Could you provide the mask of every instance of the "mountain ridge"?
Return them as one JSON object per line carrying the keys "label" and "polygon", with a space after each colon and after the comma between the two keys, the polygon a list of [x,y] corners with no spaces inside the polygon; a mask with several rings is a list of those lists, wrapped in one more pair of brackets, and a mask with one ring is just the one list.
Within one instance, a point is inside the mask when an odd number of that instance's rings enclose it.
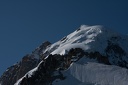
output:
{"label": "mountain ridge", "polygon": [[[83,61],[84,65],[79,69],[88,68],[85,66],[90,66],[94,63],[98,63],[96,65],[103,67],[104,67],[105,70],[106,65],[109,65],[107,69],[109,69],[107,71],[111,70],[111,68],[114,69],[118,69],[115,65],[120,67],[119,69],[125,68],[127,72],[128,64],[128,51],[127,53],[128,47],[128,37],[107,29],[104,27],[100,25],[91,26],[85,25],[81,25],[77,30],[58,41],[52,44],[49,42],[47,42],[38,47],[35,51],[31,52],[38,61],[37,55],[39,58],[39,62],[35,65],[37,66],[30,68],[34,70],[31,70],[23,75],[22,74],[22,78],[16,80],[14,80],[18,82],[12,82],[16,85],[24,85],[28,84],[35,85],[40,85],[42,84],[47,85],[51,84],[55,85],[59,85],[54,81],[58,82],[62,82],[68,80],[68,74],[66,78],[65,74],[66,70],[75,71],[75,69],[69,69],[73,66],[77,66],[76,62],[80,62],[81,58],[82,59],[81,64]],[[83,76],[79,76],[82,74],[74,73],[68,73],[70,74],[69,79],[70,77],[76,80],[78,79],[79,83],[81,83],[89,85],[96,85],[94,84],[102,85],[112,85],[117,85],[117,83],[114,84],[112,81],[108,83],[104,80],[101,79],[94,82],[90,76],[90,80],[87,79]],[[3,83],[2,77],[0,80],[1,81],[1,85],[9,85]],[[112,70],[113,75],[117,75],[115,71],[116,70]],[[127,85],[125,84],[127,83],[123,84],[123,80],[118,85]],[[77,77],[83,77],[83,78],[82,80]],[[102,70],[99,69],[99,70],[102,74]],[[96,74],[95,74],[91,76],[93,77],[94,75],[98,75]],[[74,76],[73,75],[79,75],[77,76],[72,77]],[[127,80],[127,76],[126,79],[124,80]],[[66,81],[64,84],[67,83]],[[95,66],[94,69],[96,69]],[[86,72],[85,75],[87,75]],[[119,76],[122,77],[122,75]],[[92,63],[87,63],[90,62]],[[82,82],[85,81],[87,82]],[[91,82],[93,83],[88,83]],[[104,82],[103,84],[101,83]],[[14,84],[9,84],[12,85]]]}

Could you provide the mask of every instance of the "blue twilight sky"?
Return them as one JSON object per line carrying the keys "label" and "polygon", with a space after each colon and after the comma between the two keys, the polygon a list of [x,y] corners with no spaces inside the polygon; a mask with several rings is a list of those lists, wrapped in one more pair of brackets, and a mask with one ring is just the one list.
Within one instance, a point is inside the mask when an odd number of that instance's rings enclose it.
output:
{"label": "blue twilight sky", "polygon": [[128,22],[128,0],[0,0],[0,76],[4,70],[18,61],[25,55],[33,50],[43,42],[47,40],[53,43],[70,33],[77,29],[81,24],[93,25],[97,25],[98,24],[103,25],[123,34],[128,34],[128,26],[127,28]]}

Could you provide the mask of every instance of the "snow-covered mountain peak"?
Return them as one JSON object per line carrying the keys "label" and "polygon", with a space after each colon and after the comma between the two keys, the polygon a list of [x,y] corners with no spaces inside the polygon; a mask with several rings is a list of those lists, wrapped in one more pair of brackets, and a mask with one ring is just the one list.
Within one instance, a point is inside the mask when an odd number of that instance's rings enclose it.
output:
{"label": "snow-covered mountain peak", "polygon": [[[69,39],[75,38],[81,36],[87,36],[92,35],[96,35],[102,32],[103,31],[103,27],[99,25],[93,26],[81,25],[80,28],[75,31],[66,37]],[[91,39],[91,36],[90,37]]]}
{"label": "snow-covered mountain peak", "polygon": [[68,38],[72,38],[69,36],[74,36],[74,34],[77,38],[78,35],[83,35],[84,34],[86,36],[90,36],[90,38],[95,37],[93,36],[91,37],[90,35],[95,35],[97,38],[100,34],[101,35],[105,37],[109,37],[107,38],[114,36],[112,37],[118,36],[122,36],[120,34],[112,30],[110,30],[110,29],[105,27],[101,25],[96,25],[92,26],[86,25],[81,25],[79,29],[78,29],[72,33],[68,35]]}
{"label": "snow-covered mountain peak", "polygon": [[[97,51],[103,53],[104,53],[104,49],[106,48],[108,44],[108,40],[112,42],[120,44],[122,41],[122,35],[119,34],[103,27],[104,26],[99,25],[91,26],[85,25],[81,25],[80,28],[75,31],[67,36],[63,38],[59,41],[53,44],[43,52],[46,52],[47,51],[51,53],[52,54],[65,54],[65,51],[69,51],[72,48],[81,48],[86,51]],[[128,42],[128,39],[126,39],[127,40]]]}
{"label": "snow-covered mountain peak", "polygon": [[[28,85],[26,84],[35,85],[65,85],[128,85],[128,76],[127,78],[128,72],[128,36],[122,35],[116,32],[110,30],[100,25],[91,26],[87,25],[81,25],[78,29],[60,40],[52,44],[50,42],[46,42],[44,43],[32,52],[32,55],[35,56],[39,57],[34,64],[37,65],[37,66],[28,72],[21,78],[14,84],[14,81],[13,82],[14,85]],[[32,56],[27,56],[22,59],[26,62],[20,62],[23,66],[27,65],[27,66],[32,64],[34,60],[30,60]],[[3,76],[0,80],[1,85],[9,85],[7,84],[9,83],[5,84],[8,79],[11,79],[7,76],[5,80],[3,80],[6,75],[3,75]],[[16,73],[20,71],[24,73],[20,65],[19,68],[17,72]],[[17,75],[16,78],[12,77],[12,79],[17,79]],[[8,72],[5,72],[8,76]],[[12,83],[12,80],[8,80]],[[32,62],[29,63],[29,61],[32,61]],[[16,68],[17,71],[17,67],[13,67]],[[13,71],[14,73],[15,75],[15,71]],[[73,81],[75,82],[70,82]]]}
{"label": "snow-covered mountain peak", "polygon": [[105,27],[101,25],[92,25],[94,26],[86,25],[81,25],[79,29],[84,30],[94,29],[93,30],[99,29],[97,31],[100,29],[101,30]]}

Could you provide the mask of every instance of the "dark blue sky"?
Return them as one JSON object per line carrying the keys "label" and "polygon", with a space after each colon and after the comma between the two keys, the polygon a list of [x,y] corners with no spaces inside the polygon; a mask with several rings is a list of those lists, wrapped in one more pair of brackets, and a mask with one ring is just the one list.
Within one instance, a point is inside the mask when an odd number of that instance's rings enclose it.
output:
{"label": "dark blue sky", "polygon": [[103,25],[123,34],[128,34],[128,27],[127,29],[128,21],[128,0],[7,0],[0,0],[0,76],[4,70],[18,61],[25,55],[33,50],[43,42],[47,40],[53,43],[54,42],[60,39],[64,36],[77,29],[81,24],[94,25]]}

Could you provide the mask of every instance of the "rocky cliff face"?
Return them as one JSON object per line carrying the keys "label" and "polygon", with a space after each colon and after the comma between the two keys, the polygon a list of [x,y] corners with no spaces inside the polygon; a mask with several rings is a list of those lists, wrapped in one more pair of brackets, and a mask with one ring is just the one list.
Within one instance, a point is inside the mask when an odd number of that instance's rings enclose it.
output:
{"label": "rocky cliff face", "polygon": [[[15,65],[11,67],[2,75],[0,79],[1,85],[13,85],[15,82],[15,85],[63,85],[72,85],[71,81],[74,80],[79,82],[72,84],[76,85],[83,83],[83,81],[86,81],[85,85],[96,85],[94,84],[103,85],[117,85],[108,81],[107,82],[96,76],[98,74],[91,75],[91,73],[89,78],[87,79],[79,73],[77,73],[77,70],[81,71],[80,70],[75,68],[78,66],[77,63],[84,63],[84,65],[80,65],[79,69],[80,68],[85,70],[81,72],[85,72],[86,76],[91,72],[87,72],[87,75],[86,73],[86,69],[90,68],[92,67],[85,67],[93,64],[88,64],[88,62],[90,62],[99,63],[91,69],[90,70],[93,74],[97,68],[94,68],[101,65],[101,69],[99,68],[100,73],[105,73],[103,72],[107,70],[110,72],[115,73],[112,71],[116,71],[117,74],[118,72],[117,71],[117,67],[121,68],[127,69],[128,67],[128,37],[106,29],[104,27],[100,26],[92,26],[82,25],[80,28],[67,36],[63,38],[59,41],[53,44],[49,43],[50,42],[45,42],[29,55],[26,55],[20,62]],[[96,79],[91,79],[96,77],[95,76],[100,79],[97,81],[92,81],[93,80],[98,80]],[[111,78],[106,78],[107,74],[105,80],[109,80]],[[118,85],[126,85],[123,83],[119,84]],[[117,77],[123,76],[123,74],[121,74]],[[128,79],[126,78],[121,81],[127,80]],[[71,65],[75,63],[75,66]],[[113,65],[118,66],[116,67],[112,67],[114,66]],[[64,83],[58,83],[62,81]],[[115,75],[113,74],[115,80]],[[91,82],[92,83],[87,83],[91,81]],[[108,68],[106,69],[106,67],[110,67]],[[112,69],[116,68],[116,70]],[[71,70],[70,72],[67,70]],[[125,82],[128,83],[127,81]]]}
{"label": "rocky cliff face", "polygon": [[[63,72],[64,71],[68,69],[71,65],[71,64],[76,62],[80,60],[79,59],[83,58],[83,57],[87,59],[94,59],[95,62],[102,63],[108,65],[115,65],[127,68],[126,64],[127,66],[126,61],[124,65],[124,61],[121,61],[117,63],[113,63],[114,62],[116,62],[116,59],[115,61],[113,60],[111,64],[111,60],[109,60],[109,56],[107,55],[105,56],[101,54],[98,52],[89,52],[91,53],[86,52],[80,48],[74,48],[76,49],[71,49],[67,54],[63,55],[58,54],[50,55],[38,65],[37,69],[31,74],[28,74],[32,72],[30,72],[23,77],[21,81],[19,81],[20,83],[20,85],[29,85],[27,84],[34,85],[52,85],[55,80],[62,80],[60,81],[66,80],[67,76],[64,75]],[[119,57],[122,58],[122,56]],[[122,54],[121,52],[120,54]],[[127,62],[128,64],[128,61]]]}
{"label": "rocky cliff face", "polygon": [[38,62],[38,60],[33,58],[29,55],[25,55],[27,56],[24,56],[20,62],[10,67],[5,71],[7,72],[4,72],[0,79],[0,81],[1,81],[3,85],[12,85],[20,78],[24,75],[26,74],[24,73],[26,73],[30,70],[37,66]]}
{"label": "rocky cliff face", "polygon": [[78,57],[78,59],[83,56],[84,56],[84,51],[82,49],[78,48],[74,49],[71,49],[68,54],[64,55],[54,54],[56,55],[49,55],[47,59],[43,60],[38,66],[38,67],[34,73],[32,74],[34,75],[27,74],[25,75],[20,83],[20,85],[28,85],[26,84],[35,85],[48,85],[52,84],[53,81],[57,79],[64,80],[66,77],[60,72],[64,70],[65,70],[69,67],[72,62],[74,62],[75,57],[71,57],[77,55],[79,52],[79,55],[75,58],[77,59]]}
{"label": "rocky cliff face", "polygon": [[45,48],[46,50],[46,47],[50,45],[50,42],[46,41],[47,42],[42,43],[42,45],[36,49],[30,54],[27,55],[23,57],[21,61],[14,65],[8,68],[7,69],[3,74],[0,79],[1,84],[4,85],[14,85],[15,82],[26,74],[27,72],[36,67],[41,60],[42,57],[40,55],[42,50],[42,53]]}

